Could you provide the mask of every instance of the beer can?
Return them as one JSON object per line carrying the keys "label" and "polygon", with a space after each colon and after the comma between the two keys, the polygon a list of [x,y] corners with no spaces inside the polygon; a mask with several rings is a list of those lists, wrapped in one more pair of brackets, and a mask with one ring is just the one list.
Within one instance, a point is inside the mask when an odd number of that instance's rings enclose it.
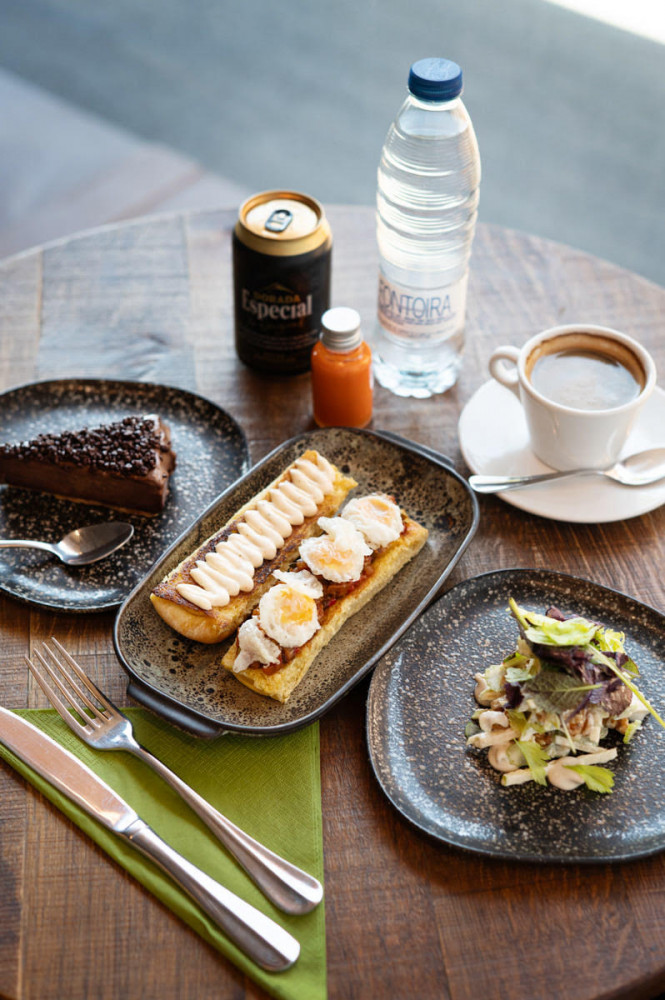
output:
{"label": "beer can", "polygon": [[293,191],[269,191],[252,196],[241,205],[233,236],[233,261],[236,352],[242,361],[255,369],[282,374],[296,374],[309,370],[311,351],[319,336],[321,316],[329,308],[332,235],[322,206],[312,197]]}

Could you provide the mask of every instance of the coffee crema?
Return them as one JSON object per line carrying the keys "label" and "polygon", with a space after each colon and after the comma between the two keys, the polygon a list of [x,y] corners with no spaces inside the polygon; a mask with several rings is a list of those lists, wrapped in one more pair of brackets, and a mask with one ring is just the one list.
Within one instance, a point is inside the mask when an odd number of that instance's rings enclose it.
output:
{"label": "coffee crema", "polygon": [[580,332],[555,337],[538,345],[527,361],[526,372],[531,384],[542,396],[560,405],[579,410],[596,411],[617,408],[637,398],[645,386],[645,374],[639,361],[630,349],[618,341],[597,336],[591,337]]}

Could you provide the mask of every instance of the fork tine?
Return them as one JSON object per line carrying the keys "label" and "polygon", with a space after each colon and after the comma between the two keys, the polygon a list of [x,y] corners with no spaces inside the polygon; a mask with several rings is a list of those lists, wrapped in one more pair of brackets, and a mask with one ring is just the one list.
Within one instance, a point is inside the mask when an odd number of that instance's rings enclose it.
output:
{"label": "fork tine", "polygon": [[55,682],[63,693],[72,701],[72,707],[77,708],[72,700],[71,693],[63,684],[63,676],[71,689],[81,701],[96,717],[103,718],[102,712],[91,699],[88,693],[71,674],[66,667],[44,641],[41,647],[54,665],[55,669],[42,656],[41,658],[50,676]]}
{"label": "fork tine", "polygon": [[[51,641],[56,648],[64,657],[68,664],[82,683],[87,688],[88,692],[96,697],[103,708],[111,712],[116,710],[114,705],[88,676],[83,669],[72,656],[59,642],[56,638],[52,636]],[[53,660],[82,698],[84,698],[84,695],[75,683],[72,677],[57,659],[51,649],[45,643],[44,646]],[[94,705],[86,701],[87,704],[94,710],[98,711]]]}
{"label": "fork tine", "polygon": [[35,649],[35,655],[39,660],[42,666],[49,674],[63,692],[69,703],[69,707],[62,699],[51,683],[46,678],[32,660],[26,654],[24,658],[31,673],[43,691],[48,700],[67,724],[85,731],[86,725],[70,712],[70,707],[74,709],[81,714],[79,709],[72,703],[69,695],[65,688],[53,674],[40,652]]}
{"label": "fork tine", "polygon": [[[92,722],[102,721],[106,718],[103,712],[90,697],[87,690],[79,684],[76,677],[72,675],[64,664],[58,658],[45,642],[42,646],[44,652],[48,655],[51,664],[37,650],[36,653],[51,678],[76,710],[81,714],[81,706],[75,702],[72,696],[72,690],[82,704],[90,710],[93,714]],[[69,688],[64,685],[63,678],[68,682]],[[83,711],[83,717],[89,719],[88,715]]]}

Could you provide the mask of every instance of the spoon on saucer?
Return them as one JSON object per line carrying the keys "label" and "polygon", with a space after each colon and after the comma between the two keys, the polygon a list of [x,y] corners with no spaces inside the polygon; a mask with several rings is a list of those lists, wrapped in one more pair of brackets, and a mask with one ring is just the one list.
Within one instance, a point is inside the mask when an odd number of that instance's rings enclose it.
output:
{"label": "spoon on saucer", "polygon": [[619,461],[607,469],[579,469],[524,476],[508,476],[470,475],[468,482],[474,491],[487,494],[506,491],[583,475],[602,476],[613,480],[623,485],[632,487],[652,484],[665,477],[665,447],[656,447],[635,454]]}
{"label": "spoon on saucer", "polygon": [[63,563],[73,566],[84,566],[98,561],[107,557],[129,541],[134,532],[133,526],[127,522],[111,521],[78,528],[68,533],[58,543],[51,543],[35,540],[0,539],[0,548],[27,547],[49,552],[57,556]]}

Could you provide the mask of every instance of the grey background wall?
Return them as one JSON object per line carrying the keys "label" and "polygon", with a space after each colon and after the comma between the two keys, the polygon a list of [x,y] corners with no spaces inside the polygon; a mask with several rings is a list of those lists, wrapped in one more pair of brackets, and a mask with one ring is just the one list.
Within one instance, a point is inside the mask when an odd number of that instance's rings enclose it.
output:
{"label": "grey background wall", "polygon": [[104,0],[0,0],[0,66],[146,139],[165,143],[249,190],[286,186],[308,191],[326,202],[373,203],[378,155],[387,128],[404,95],[408,67],[415,58],[442,53],[462,64],[466,81],[464,99],[476,127],[483,163],[480,218],[572,243],[665,284],[665,46],[537,0],[283,0]]}

